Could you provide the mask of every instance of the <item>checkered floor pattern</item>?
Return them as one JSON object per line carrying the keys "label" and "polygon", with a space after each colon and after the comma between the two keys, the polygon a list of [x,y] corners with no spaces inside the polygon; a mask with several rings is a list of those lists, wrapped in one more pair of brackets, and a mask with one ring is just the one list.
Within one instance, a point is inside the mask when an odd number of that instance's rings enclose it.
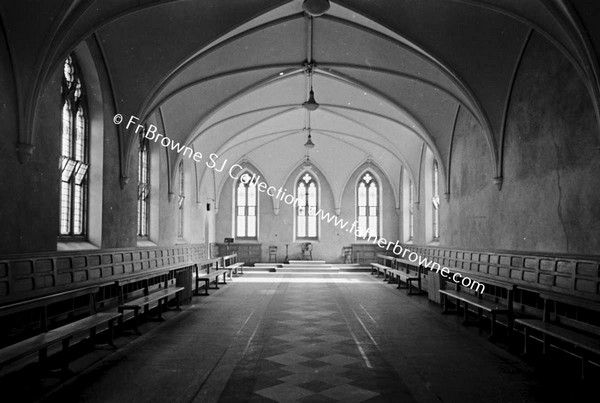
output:
{"label": "checkered floor pattern", "polygon": [[242,401],[259,402],[362,402],[395,401],[410,402],[414,401],[396,373],[369,339],[363,340],[351,330],[351,317],[344,315],[341,308],[345,302],[336,288],[326,284],[291,284],[277,292],[243,357],[233,372],[220,398],[222,402]]}

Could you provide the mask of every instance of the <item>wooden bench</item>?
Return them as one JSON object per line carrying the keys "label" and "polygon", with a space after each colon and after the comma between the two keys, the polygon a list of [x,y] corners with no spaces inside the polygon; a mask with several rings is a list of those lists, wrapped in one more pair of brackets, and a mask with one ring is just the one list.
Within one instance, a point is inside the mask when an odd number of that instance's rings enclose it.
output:
{"label": "wooden bench", "polygon": [[[422,266],[417,266],[417,271],[411,271],[409,266],[414,266],[414,263],[402,258],[394,258],[395,268],[389,269],[387,271],[390,283],[395,278],[397,279],[397,283],[399,290],[401,287],[401,282],[405,284],[409,295],[413,295],[412,288],[416,288],[416,295],[425,293],[422,288]],[[416,287],[412,284],[416,282]]]}
{"label": "wooden bench", "polygon": [[[0,317],[4,318],[14,315],[21,315],[26,311],[39,312],[38,334],[18,341],[0,349],[0,366],[16,361],[31,354],[38,353],[41,364],[46,360],[48,347],[61,343],[63,352],[67,350],[74,337],[85,333],[94,340],[99,328],[104,327],[108,330],[109,341],[112,345],[113,329],[116,319],[120,317],[118,312],[107,313],[96,313],[96,297],[101,285],[93,285],[67,290],[63,289],[53,294],[44,295],[0,306]],[[88,304],[80,307],[75,304],[75,298],[88,297]],[[64,324],[70,317],[79,317],[80,319]],[[63,369],[67,369],[68,363],[65,356],[63,360]],[[49,311],[53,311],[54,316],[49,317]]]}
{"label": "wooden bench", "polygon": [[[154,269],[149,269],[119,277],[113,281],[118,291],[118,312],[122,314],[121,322],[125,322],[129,319],[134,319],[134,329],[139,335],[139,319],[142,314],[148,314],[149,310],[154,308],[158,308],[158,318],[162,320],[162,311],[168,307],[169,297],[174,297],[177,309],[180,309],[180,293],[186,289],[184,287],[170,286],[168,281],[174,279],[174,271],[192,266],[193,263],[186,262]],[[125,288],[132,284],[142,287],[132,299],[126,300]],[[138,295],[140,290],[143,295]]]}
{"label": "wooden bench", "polygon": [[223,268],[229,271],[229,276],[231,280],[233,274],[238,275],[239,270],[239,274],[243,274],[243,270],[244,262],[237,262],[238,257],[236,253],[222,257],[222,263]]}
{"label": "wooden bench", "polygon": [[122,314],[126,311],[132,311],[134,320],[134,329],[139,335],[139,317],[143,314],[148,314],[149,310],[155,306],[158,308],[158,318],[162,320],[162,315],[163,309],[167,309],[169,297],[174,296],[177,309],[180,309],[179,293],[185,289],[184,287],[165,287],[136,299],[122,303],[118,308],[119,313]]}
{"label": "wooden bench", "polygon": [[[26,299],[13,302],[0,306],[0,317],[3,326],[6,318],[17,315],[21,316],[28,311],[36,314],[31,315],[37,318],[35,322],[30,324],[34,331],[41,333],[47,332],[51,328],[59,325],[66,320],[73,317],[77,317],[88,316],[96,312],[97,305],[96,297],[100,289],[100,285],[94,285],[68,289],[63,287],[50,294],[40,295],[36,295]],[[58,305],[59,309],[52,309]]]}
{"label": "wooden bench", "polygon": [[[230,271],[227,270],[219,269],[219,265],[223,263],[221,258],[213,258],[211,259],[207,259],[196,263],[195,270],[195,295],[201,295],[199,292],[199,287],[204,287],[204,292],[202,295],[209,295],[208,290],[211,283],[214,283],[214,289],[219,289],[219,277],[223,276],[222,284],[226,284],[226,277]],[[200,283],[204,283],[201,286]]]}
{"label": "wooden bench", "polygon": [[371,274],[377,273],[378,278],[382,273],[384,277],[384,281],[387,281],[387,273],[388,269],[392,268],[395,257],[381,254],[377,254],[377,262],[370,263],[371,269]]}
{"label": "wooden bench", "polygon": [[[442,308],[442,313],[453,312],[459,313],[461,301],[464,305],[463,309],[464,323],[468,323],[468,318],[469,306],[476,308],[477,320],[478,325],[482,322],[483,312],[487,312],[490,316],[490,334],[489,338],[493,339],[496,335],[497,315],[501,314],[506,316],[507,320],[506,325],[509,338],[512,332],[513,320],[513,293],[515,288],[514,284],[503,280],[481,275],[476,272],[455,268],[450,268],[450,273],[446,279],[440,275],[444,288],[439,290]],[[453,273],[460,273],[463,278],[467,277],[478,282],[506,290],[507,299],[504,299],[483,293],[474,293],[469,291],[457,283],[451,281]],[[455,300],[455,310],[448,310],[448,302],[449,298]],[[449,289],[445,287],[449,283],[454,284],[454,289]]]}
{"label": "wooden bench", "polygon": [[43,365],[47,358],[47,353],[48,347],[58,344],[62,344],[62,369],[66,371],[68,368],[68,361],[66,355],[66,351],[69,347],[72,337],[86,332],[93,341],[96,337],[98,328],[102,326],[106,326],[108,335],[108,343],[113,346],[113,331],[116,320],[122,315],[114,312],[110,313],[106,313],[98,313],[49,331],[8,346],[0,350],[0,365],[4,365],[35,353],[39,353],[39,361]]}
{"label": "wooden bench", "polygon": [[581,297],[566,295],[544,290],[538,290],[539,297],[544,301],[543,318],[521,318],[515,319],[515,325],[523,329],[523,353],[528,354],[528,344],[530,340],[539,340],[542,345],[542,354],[547,354],[551,346],[580,358],[581,362],[581,379],[585,378],[586,367],[593,357],[597,358],[596,365],[600,365],[600,327],[585,322],[560,315],[557,311],[555,304],[559,303],[592,311],[600,312],[600,302]]}

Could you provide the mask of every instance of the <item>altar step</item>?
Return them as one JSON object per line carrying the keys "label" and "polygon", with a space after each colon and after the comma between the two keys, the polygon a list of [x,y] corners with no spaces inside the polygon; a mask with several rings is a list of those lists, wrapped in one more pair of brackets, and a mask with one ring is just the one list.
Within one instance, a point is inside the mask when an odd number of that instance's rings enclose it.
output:
{"label": "altar step", "polygon": [[292,261],[288,264],[282,263],[255,263],[253,267],[244,267],[244,271],[254,272],[252,271],[283,273],[333,273],[364,272],[370,272],[371,268],[368,266],[362,266],[358,264],[344,264],[340,263],[336,264],[326,264],[325,261]]}

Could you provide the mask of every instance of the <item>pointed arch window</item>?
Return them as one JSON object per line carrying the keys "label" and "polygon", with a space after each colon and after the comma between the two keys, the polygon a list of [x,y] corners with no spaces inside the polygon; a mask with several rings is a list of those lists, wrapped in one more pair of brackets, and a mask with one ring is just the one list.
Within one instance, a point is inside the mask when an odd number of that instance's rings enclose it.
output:
{"label": "pointed arch window", "polygon": [[439,208],[440,201],[439,194],[439,175],[438,164],[435,159],[433,162],[433,190],[432,194],[433,216],[432,222],[433,224],[433,239],[438,241],[439,237],[439,217],[440,219]]}
{"label": "pointed arch window", "polygon": [[410,180],[409,183],[409,240],[412,240],[414,237],[414,186],[412,180]]}
{"label": "pointed arch window", "polygon": [[138,228],[137,233],[138,237],[147,237],[149,230],[149,216],[150,178],[149,171],[150,167],[149,140],[144,136],[140,136],[140,140],[138,150],[138,218],[137,223]]}
{"label": "pointed arch window", "polygon": [[379,237],[379,213],[380,209],[379,190],[379,186],[376,179],[370,172],[366,172],[362,176],[357,185],[357,218],[359,229],[359,237],[364,237],[366,230],[369,236],[375,236]]}
{"label": "pointed arch window", "polygon": [[318,218],[316,214],[318,209],[318,185],[314,174],[306,172],[300,176],[296,186],[296,191],[298,203],[296,209],[296,239],[301,240],[316,240],[318,237]]}
{"label": "pointed arch window", "polygon": [[235,187],[235,234],[238,239],[254,240],[257,239],[258,209],[258,200],[256,186],[256,182],[252,180],[252,177],[249,172],[244,172],[236,182]]}
{"label": "pointed arch window", "polygon": [[185,198],[184,187],[184,176],[183,161],[180,161],[178,168],[179,183],[178,206],[178,227],[177,234],[178,238],[183,238],[184,232],[184,202]]}
{"label": "pointed arch window", "polygon": [[61,180],[60,187],[60,207],[59,236],[63,238],[73,237],[78,238],[85,238],[87,229],[87,219],[88,177],[87,173],[89,169],[88,150],[88,127],[84,88],[78,67],[72,54],[64,62],[62,85],[61,87],[62,99],[61,155],[59,164]]}

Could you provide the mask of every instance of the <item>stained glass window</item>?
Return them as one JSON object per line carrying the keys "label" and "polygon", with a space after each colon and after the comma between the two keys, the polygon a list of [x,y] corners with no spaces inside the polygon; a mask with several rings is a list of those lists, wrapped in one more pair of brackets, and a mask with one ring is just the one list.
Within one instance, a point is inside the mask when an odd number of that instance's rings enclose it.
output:
{"label": "stained glass window", "polygon": [[235,222],[236,228],[235,232],[238,239],[257,239],[257,221],[258,214],[257,207],[257,197],[256,182],[252,180],[252,175],[248,172],[244,172],[239,178],[236,183],[236,220]]}
{"label": "stained glass window", "polygon": [[357,218],[359,229],[358,237],[365,237],[367,230],[369,235],[379,237],[379,187],[376,180],[372,174],[368,172],[366,172],[358,183],[357,188]]}
{"label": "stained glass window", "polygon": [[316,180],[313,174],[306,172],[300,178],[297,183],[297,192],[298,204],[296,210],[296,239],[316,239],[318,236],[318,219],[317,215],[318,205],[318,188]]}
{"label": "stained glass window", "polygon": [[433,190],[432,194],[433,216],[433,239],[435,240],[439,239],[439,206],[440,202],[439,193],[439,180],[438,163],[434,159],[433,166]]}
{"label": "stained glass window", "polygon": [[88,184],[87,175],[89,170],[88,153],[88,133],[86,109],[82,81],[73,54],[65,59],[61,89],[62,99],[61,155],[59,165],[61,181],[60,188],[60,204],[59,237],[82,237],[86,236]]}
{"label": "stained glass window", "polygon": [[180,161],[178,168],[179,184],[178,207],[178,230],[177,234],[179,238],[183,238],[184,232],[184,208],[183,210],[185,197],[184,190],[184,178],[183,161]]}
{"label": "stained glass window", "polygon": [[409,181],[409,240],[412,240],[414,236],[414,186],[412,181]]}
{"label": "stained glass window", "polygon": [[149,210],[150,184],[149,169],[150,165],[149,150],[149,140],[143,136],[140,136],[140,140],[138,148],[138,204],[137,235],[140,237],[147,237],[149,232]]}

